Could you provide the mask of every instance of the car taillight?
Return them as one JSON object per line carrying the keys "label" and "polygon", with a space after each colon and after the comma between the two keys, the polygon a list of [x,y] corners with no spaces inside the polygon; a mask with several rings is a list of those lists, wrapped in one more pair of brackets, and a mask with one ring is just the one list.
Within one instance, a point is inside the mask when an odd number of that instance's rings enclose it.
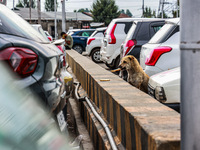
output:
{"label": "car taillight", "polygon": [[145,63],[145,64],[150,66],[154,66],[162,54],[166,53],[171,51],[173,49],[170,47],[159,47],[155,48],[155,49],[151,51],[150,56],[146,58]]}
{"label": "car taillight", "polygon": [[14,72],[18,73],[21,77],[25,77],[30,75],[33,74],[36,68],[38,60],[38,56],[31,50],[26,48],[14,47],[9,47],[11,48],[7,48],[1,51],[0,52],[0,60],[6,61],[11,67],[12,68]]}
{"label": "car taillight", "polygon": [[137,43],[137,42],[134,38],[133,40],[129,40],[126,44],[124,48],[123,55],[124,56],[125,56],[129,53],[132,48],[134,48]]}
{"label": "car taillight", "polygon": [[114,32],[117,25],[118,24],[114,24],[114,26],[113,26],[109,35],[108,43],[111,44],[115,44],[116,42],[116,37],[114,36]]}
{"label": "car taillight", "polygon": [[56,45],[60,50],[63,54],[64,53],[63,49],[61,45]]}
{"label": "car taillight", "polygon": [[87,42],[87,46],[88,45],[94,40],[96,39],[94,38],[89,38]]}
{"label": "car taillight", "polygon": [[52,41],[52,38],[50,37],[48,37],[49,41]]}

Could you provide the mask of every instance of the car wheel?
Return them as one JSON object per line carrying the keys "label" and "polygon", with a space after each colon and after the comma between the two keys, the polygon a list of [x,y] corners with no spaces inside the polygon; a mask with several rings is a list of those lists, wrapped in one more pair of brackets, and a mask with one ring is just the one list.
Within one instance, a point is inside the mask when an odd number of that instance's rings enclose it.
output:
{"label": "car wheel", "polygon": [[100,50],[101,49],[97,48],[93,50],[91,54],[91,56],[92,60],[96,63],[98,63],[102,62],[100,59]]}
{"label": "car wheel", "polygon": [[73,46],[73,49],[79,53],[82,54],[83,50],[82,46],[78,45],[74,45],[76,46]]}

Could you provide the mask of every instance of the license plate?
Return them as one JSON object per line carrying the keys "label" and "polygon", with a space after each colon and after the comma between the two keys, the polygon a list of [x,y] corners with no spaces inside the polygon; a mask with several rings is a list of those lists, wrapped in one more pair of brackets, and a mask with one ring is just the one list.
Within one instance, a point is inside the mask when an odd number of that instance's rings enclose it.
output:
{"label": "license plate", "polygon": [[67,126],[65,119],[63,112],[64,111],[60,111],[57,115],[57,119],[61,132],[65,130],[66,128],[66,124]]}

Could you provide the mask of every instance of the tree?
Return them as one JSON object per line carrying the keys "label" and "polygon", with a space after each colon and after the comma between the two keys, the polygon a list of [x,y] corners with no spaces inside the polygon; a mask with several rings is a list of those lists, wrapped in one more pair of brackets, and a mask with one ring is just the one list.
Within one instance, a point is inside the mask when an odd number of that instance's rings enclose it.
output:
{"label": "tree", "polygon": [[93,3],[92,8],[93,20],[96,22],[105,22],[105,25],[108,25],[110,23],[112,19],[117,18],[120,14],[119,10],[118,12],[118,7],[119,6],[115,5],[115,1],[113,0],[97,0],[97,1]]}
{"label": "tree", "polygon": [[82,8],[77,11],[75,9],[74,12],[90,12],[88,8],[84,8],[86,9]]}
{"label": "tree", "polygon": [[155,18],[156,17],[156,13],[154,9],[154,11],[151,10],[151,8],[146,6],[144,10],[144,12],[143,17],[148,18]]}
{"label": "tree", "polygon": [[[18,4],[16,4],[16,7],[22,7],[29,8],[29,0],[19,0]],[[36,7],[35,2],[35,0],[32,0],[32,4],[31,7],[34,8]]]}
{"label": "tree", "polygon": [[132,17],[133,16],[129,9],[126,10],[126,15],[129,15],[127,16]]}
{"label": "tree", "polygon": [[121,11],[120,9],[121,14],[125,14],[125,12],[123,8]]}
{"label": "tree", "polygon": [[[54,0],[45,0],[45,10],[48,11],[54,11],[55,9],[53,8],[55,8],[54,4]],[[56,0],[56,4],[58,4],[57,1],[58,0]],[[58,8],[58,5],[57,6]]]}

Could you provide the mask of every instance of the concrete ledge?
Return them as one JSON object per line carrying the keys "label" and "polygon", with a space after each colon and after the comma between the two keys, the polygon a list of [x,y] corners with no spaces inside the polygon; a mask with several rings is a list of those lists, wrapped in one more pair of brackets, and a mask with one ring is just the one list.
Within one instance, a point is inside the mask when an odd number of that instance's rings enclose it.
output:
{"label": "concrete ledge", "polygon": [[[68,63],[79,82],[81,82],[82,88],[86,91],[88,95],[93,101],[99,109],[103,114],[110,126],[116,133],[123,146],[127,149],[132,149],[167,150],[176,150],[180,149],[180,114],[173,110],[163,105],[152,98],[150,96],[135,88],[117,76],[106,70],[97,65],[87,58],[72,50],[73,51],[67,51],[67,59]],[[100,79],[109,79],[110,81],[101,82]]]}

